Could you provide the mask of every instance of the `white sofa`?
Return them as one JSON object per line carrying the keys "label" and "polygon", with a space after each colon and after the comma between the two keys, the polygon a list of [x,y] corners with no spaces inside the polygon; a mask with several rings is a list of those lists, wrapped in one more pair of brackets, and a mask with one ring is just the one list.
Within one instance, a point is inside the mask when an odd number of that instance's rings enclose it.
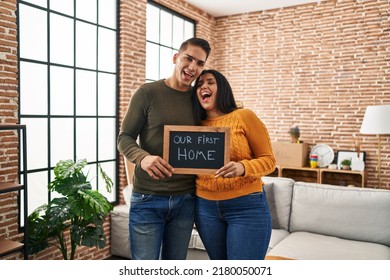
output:
{"label": "white sofa", "polygon": [[[296,182],[291,179],[276,177],[264,177],[265,190],[271,211],[273,227],[267,258],[279,258],[313,260],[358,260],[390,260],[390,191],[368,188],[359,188]],[[111,251],[113,255],[129,256],[128,243],[128,205],[114,207],[112,218]],[[196,229],[194,229],[188,252],[188,259],[207,259],[208,257]]]}

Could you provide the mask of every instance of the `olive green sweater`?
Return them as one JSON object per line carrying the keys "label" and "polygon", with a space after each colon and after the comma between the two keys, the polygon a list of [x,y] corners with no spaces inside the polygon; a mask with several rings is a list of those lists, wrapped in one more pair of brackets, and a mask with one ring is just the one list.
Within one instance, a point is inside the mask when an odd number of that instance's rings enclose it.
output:
{"label": "olive green sweater", "polygon": [[238,109],[233,112],[220,117],[210,118],[204,121],[202,125],[216,127],[231,127],[230,144],[230,160],[243,163],[246,172],[241,176],[232,178],[221,178],[223,177],[214,178],[214,174],[198,175],[196,182],[197,187],[196,194],[200,197],[211,200],[222,200],[234,198],[256,192],[261,192],[263,183],[261,177],[273,172],[275,168],[276,162],[273,152],[268,132],[262,121],[249,109]]}
{"label": "olive green sweater", "polygon": [[175,90],[167,86],[162,79],[158,81],[144,84],[134,93],[122,123],[118,139],[117,145],[119,152],[136,165],[134,170],[133,187],[134,192],[159,195],[170,195],[190,193],[195,193],[195,175],[183,175],[175,174],[169,178],[157,180],[152,179],[140,166],[141,160],[147,155],[157,155],[163,157],[163,141],[164,125],[194,125],[191,98],[191,90],[187,92],[183,92]]}

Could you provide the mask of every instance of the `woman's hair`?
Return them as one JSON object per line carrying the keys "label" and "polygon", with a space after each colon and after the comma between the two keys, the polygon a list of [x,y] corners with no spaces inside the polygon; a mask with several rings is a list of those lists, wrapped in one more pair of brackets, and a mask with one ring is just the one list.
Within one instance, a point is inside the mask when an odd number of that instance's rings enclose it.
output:
{"label": "woman's hair", "polygon": [[234,97],[233,92],[229,83],[225,76],[216,70],[208,69],[210,70],[203,70],[200,76],[196,79],[192,94],[193,110],[195,122],[197,125],[201,124],[203,120],[205,120],[207,116],[206,111],[201,105],[197,97],[197,90],[199,81],[201,76],[208,73],[212,74],[216,80],[217,86],[217,95],[216,106],[218,111],[225,114],[229,113],[237,109],[237,106]]}

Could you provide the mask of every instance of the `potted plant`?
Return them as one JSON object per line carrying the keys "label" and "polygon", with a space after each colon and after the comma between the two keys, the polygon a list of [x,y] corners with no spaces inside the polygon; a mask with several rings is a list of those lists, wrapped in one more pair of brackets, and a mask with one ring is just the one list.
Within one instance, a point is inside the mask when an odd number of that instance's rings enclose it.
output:
{"label": "potted plant", "polygon": [[299,127],[297,126],[292,126],[291,128],[290,126],[289,133],[291,137],[291,143],[299,143],[300,131]]}
{"label": "potted plant", "polygon": [[[106,237],[104,233],[103,224],[107,215],[113,208],[110,202],[101,194],[97,190],[93,190],[90,182],[81,170],[87,165],[87,160],[80,160],[77,162],[70,160],[63,160],[58,162],[54,169],[55,179],[47,185],[49,190],[58,192],[62,197],[54,198],[47,204],[41,206],[28,216],[28,225],[29,243],[28,241],[29,254],[36,254],[54,243],[60,250],[64,259],[74,259],[75,254],[77,247],[81,245],[91,247],[103,248],[106,243]],[[111,192],[113,182],[106,174],[99,164],[99,170],[105,182],[107,190]],[[70,230],[70,255],[68,251],[67,241],[65,237],[65,232]]]}
{"label": "potted plant", "polygon": [[351,168],[351,159],[345,159],[341,161],[341,165],[340,163],[342,169],[345,170],[350,170]]}

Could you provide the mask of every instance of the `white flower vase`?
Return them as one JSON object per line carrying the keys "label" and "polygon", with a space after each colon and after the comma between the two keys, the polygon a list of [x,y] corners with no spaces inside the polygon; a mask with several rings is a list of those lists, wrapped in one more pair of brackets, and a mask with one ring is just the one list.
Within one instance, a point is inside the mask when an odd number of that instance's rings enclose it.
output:
{"label": "white flower vase", "polygon": [[365,167],[365,165],[364,161],[360,158],[353,158],[351,164],[351,169],[354,171],[364,171]]}

